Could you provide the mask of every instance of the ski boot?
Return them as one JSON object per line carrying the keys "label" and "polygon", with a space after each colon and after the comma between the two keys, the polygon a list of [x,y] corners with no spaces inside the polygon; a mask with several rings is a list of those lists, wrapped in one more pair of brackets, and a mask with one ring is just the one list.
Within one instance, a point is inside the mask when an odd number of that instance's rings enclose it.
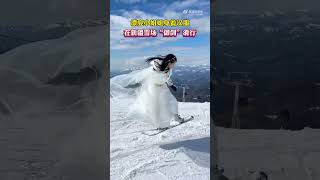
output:
{"label": "ski boot", "polygon": [[176,114],[175,117],[175,121],[177,121],[179,123],[183,123],[185,119],[183,118],[178,114]]}

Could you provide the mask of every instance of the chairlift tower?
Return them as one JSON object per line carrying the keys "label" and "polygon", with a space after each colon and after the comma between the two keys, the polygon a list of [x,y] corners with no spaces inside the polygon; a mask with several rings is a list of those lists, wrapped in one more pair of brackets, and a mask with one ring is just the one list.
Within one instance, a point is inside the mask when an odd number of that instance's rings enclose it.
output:
{"label": "chairlift tower", "polygon": [[225,81],[226,84],[230,85],[235,87],[234,99],[233,108],[232,124],[232,128],[239,129],[241,128],[240,124],[239,113],[239,100],[240,90],[240,86],[245,87],[253,87],[253,85],[254,85],[252,81],[249,77],[250,72],[230,72],[228,73],[228,77]]}
{"label": "chairlift tower", "polygon": [[185,99],[186,92],[186,88],[187,89],[190,87],[186,84],[181,84],[182,90],[183,90],[182,93],[182,102],[183,102],[187,101]]}
{"label": "chairlift tower", "polygon": [[185,102],[185,91],[186,93],[185,89],[186,90],[184,86],[183,88],[183,92],[182,101]]}

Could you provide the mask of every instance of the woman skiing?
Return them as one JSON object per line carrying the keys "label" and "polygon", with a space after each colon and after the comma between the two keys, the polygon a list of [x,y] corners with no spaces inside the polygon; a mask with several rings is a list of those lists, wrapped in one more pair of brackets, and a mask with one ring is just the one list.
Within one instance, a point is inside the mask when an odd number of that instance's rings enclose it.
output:
{"label": "woman skiing", "polygon": [[[170,91],[169,87],[176,92],[177,89],[171,80],[172,70],[177,62],[176,56],[172,54],[169,54],[165,56],[150,57],[146,60],[151,66],[145,69],[131,72],[131,73],[114,77],[110,80],[111,98],[124,97],[134,97],[134,104],[130,106],[130,113],[141,115],[145,119],[151,121],[157,128],[162,129],[170,126],[170,121],[174,120],[180,123],[184,121],[178,114],[178,103],[176,99]],[[140,83],[139,87],[135,86]]]}

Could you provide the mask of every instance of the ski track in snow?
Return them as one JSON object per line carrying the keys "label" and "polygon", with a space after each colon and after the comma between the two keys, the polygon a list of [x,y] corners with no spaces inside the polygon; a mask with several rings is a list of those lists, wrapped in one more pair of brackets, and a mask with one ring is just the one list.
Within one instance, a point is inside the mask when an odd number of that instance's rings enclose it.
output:
{"label": "ski track in snow", "polygon": [[111,130],[110,149],[110,172],[112,180],[156,180],[160,179],[167,180],[205,180],[210,179],[210,107],[209,103],[179,103],[179,113],[184,117],[192,115],[196,118],[191,121],[155,136],[148,136],[141,133],[144,130],[153,129],[152,125],[139,119],[133,118],[127,115],[128,108],[132,100],[126,99],[126,101],[115,101],[111,100],[111,121],[110,126]]}

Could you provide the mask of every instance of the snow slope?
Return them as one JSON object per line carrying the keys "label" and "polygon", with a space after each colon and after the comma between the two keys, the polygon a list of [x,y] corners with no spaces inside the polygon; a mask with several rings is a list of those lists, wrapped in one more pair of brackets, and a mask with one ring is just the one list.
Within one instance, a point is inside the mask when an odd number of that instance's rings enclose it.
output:
{"label": "snow slope", "polygon": [[142,134],[141,131],[149,129],[153,129],[151,125],[138,119],[131,118],[125,114],[133,100],[129,99],[118,101],[111,100],[111,119],[110,128],[111,132],[110,147],[110,167],[111,180],[156,180],[160,179],[179,180],[210,180],[210,116],[210,103],[179,103],[179,113],[184,117],[190,115],[194,115],[196,119],[158,135],[150,137]]}
{"label": "snow slope", "polygon": [[[104,161],[105,153],[101,144],[105,145],[105,126],[107,114],[106,105],[106,79],[101,78],[97,81],[93,81],[80,86],[63,85],[59,86],[49,86],[44,83],[51,77],[61,72],[79,72],[81,68],[94,65],[103,72],[107,49],[107,26],[80,29],[58,39],[42,41],[24,45],[0,55],[0,80],[1,84],[0,93],[0,180],[29,180],[34,179],[41,180],[48,179],[52,180],[59,179],[100,179],[92,176],[100,169],[105,167]],[[69,169],[78,169],[75,172]]]}
{"label": "snow slope", "polygon": [[249,176],[256,172],[262,171],[268,174],[269,180],[320,180],[320,168],[319,164],[320,160],[320,130],[311,129],[307,128],[300,131],[274,130],[240,130],[220,128],[216,128],[217,135],[218,163],[220,168],[224,168],[225,172],[224,174],[231,179],[241,179],[250,180]]}

